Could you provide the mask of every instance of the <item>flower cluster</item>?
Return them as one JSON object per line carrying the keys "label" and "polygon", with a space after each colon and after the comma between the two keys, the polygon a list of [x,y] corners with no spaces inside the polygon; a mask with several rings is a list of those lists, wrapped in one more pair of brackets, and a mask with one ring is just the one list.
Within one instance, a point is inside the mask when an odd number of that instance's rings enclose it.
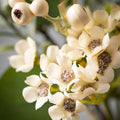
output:
{"label": "flower cluster", "polygon": [[[54,120],[79,120],[79,117],[77,113],[81,112],[86,109],[85,105],[80,102],[80,100],[83,100],[90,96],[94,94],[103,94],[109,91],[110,85],[114,78],[114,73],[113,69],[117,69],[120,68],[120,36],[119,32],[120,20],[120,6],[115,6],[111,9],[111,13],[109,14],[104,10],[97,10],[92,14],[89,8],[84,8],[78,4],[74,4],[66,10],[68,11],[64,13],[66,17],[65,16],[68,25],[65,30],[67,34],[66,37],[67,43],[63,45],[60,50],[57,45],[52,45],[48,47],[46,54],[42,54],[40,57],[40,67],[42,71],[39,76],[35,75],[28,76],[25,82],[29,86],[23,89],[23,96],[27,102],[31,103],[36,101],[35,109],[41,108],[41,106],[48,101],[51,103],[56,104],[51,107],[48,110],[50,117]],[[18,24],[22,24],[30,22],[33,15],[45,17],[48,13],[48,5],[45,0],[34,0],[30,6],[22,0],[10,0],[9,5],[13,7],[12,14],[13,20],[17,21]],[[17,55],[10,57],[10,63],[12,67],[16,68],[16,71],[20,71],[27,72],[32,69],[34,62],[35,57],[36,49],[35,43],[29,38],[27,38],[27,41],[23,40],[19,41],[15,46],[15,49],[19,55]],[[111,33],[116,30],[115,34]]]}

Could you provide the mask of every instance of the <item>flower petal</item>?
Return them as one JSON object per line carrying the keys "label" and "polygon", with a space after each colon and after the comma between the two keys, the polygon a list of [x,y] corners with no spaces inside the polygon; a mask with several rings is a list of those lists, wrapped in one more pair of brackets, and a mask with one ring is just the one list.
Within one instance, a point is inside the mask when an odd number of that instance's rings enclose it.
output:
{"label": "flower petal", "polygon": [[59,120],[64,117],[64,113],[63,109],[56,105],[53,106],[48,109],[48,112],[49,114],[52,119],[53,120]]}
{"label": "flower petal", "polygon": [[49,79],[50,78],[54,78],[59,79],[60,77],[61,71],[60,67],[56,64],[54,63],[50,63],[48,66],[46,73]]}
{"label": "flower petal", "polygon": [[103,75],[98,74],[97,76],[99,81],[105,83],[110,83],[114,78],[114,72],[112,68],[110,67],[105,70]]}
{"label": "flower petal", "polygon": [[29,85],[34,87],[38,87],[40,85],[41,81],[39,77],[40,76],[34,75],[32,75],[28,77],[27,78],[25,81],[25,83]]}
{"label": "flower petal", "polygon": [[110,85],[107,83],[103,83],[97,82],[94,87],[97,88],[96,93],[104,94],[104,93],[108,92],[109,88],[110,90]]}
{"label": "flower petal", "polygon": [[14,55],[10,57],[9,56],[10,65],[14,68],[18,68],[24,65],[24,57],[20,55]]}
{"label": "flower petal", "polygon": [[27,37],[27,41],[30,47],[30,48],[34,49],[35,52],[36,50],[36,45],[34,40],[33,40],[29,37]]}
{"label": "flower petal", "polygon": [[70,69],[72,66],[72,61],[66,56],[59,56],[58,58],[57,56],[57,61],[59,65],[63,68],[68,69],[66,68]]}
{"label": "flower petal", "polygon": [[76,104],[76,111],[75,109],[76,113],[79,113],[85,110],[86,108],[86,106],[79,101],[77,99]]}
{"label": "flower petal", "polygon": [[43,70],[41,71],[45,71],[46,70],[49,63],[50,62],[48,57],[46,55],[42,54],[40,57],[40,68]]}
{"label": "flower petal", "polygon": [[49,92],[49,102],[55,104],[61,104],[62,100],[63,102],[64,97],[63,93],[59,92],[55,93],[54,95],[51,95]]}
{"label": "flower petal", "polygon": [[18,54],[24,55],[25,51],[30,48],[30,47],[27,41],[25,40],[22,40],[18,41],[15,45],[15,49]]}
{"label": "flower petal", "polygon": [[56,59],[56,55],[57,57],[59,53],[59,49],[58,46],[54,45],[52,45],[47,48],[47,53],[46,53],[49,59],[51,59],[53,61],[57,60]]}
{"label": "flower petal", "polygon": [[48,101],[48,97],[39,97],[36,102],[35,109],[36,107],[36,110],[41,107]]}
{"label": "flower petal", "polygon": [[16,72],[22,71],[23,72],[29,72],[33,67],[34,66],[24,65],[16,69]]}
{"label": "flower petal", "polygon": [[35,57],[35,51],[31,48],[32,49],[28,49],[25,53],[24,60],[25,58],[25,64],[28,65],[33,66]]}
{"label": "flower petal", "polygon": [[116,69],[120,68],[120,51],[116,51],[118,52],[114,53],[112,60],[112,66],[115,70]]}
{"label": "flower petal", "polygon": [[22,93],[24,98],[28,103],[32,103],[32,102],[36,101],[38,96],[37,95],[37,89],[33,87],[28,87],[24,88]]}

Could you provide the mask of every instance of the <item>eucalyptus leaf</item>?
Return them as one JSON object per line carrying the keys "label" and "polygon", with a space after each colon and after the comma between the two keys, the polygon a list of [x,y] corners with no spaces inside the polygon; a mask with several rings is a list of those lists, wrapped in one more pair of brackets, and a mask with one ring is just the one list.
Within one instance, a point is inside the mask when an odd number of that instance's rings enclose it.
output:
{"label": "eucalyptus leaf", "polygon": [[37,110],[35,110],[35,103],[29,103],[25,102],[24,97],[23,99],[22,92],[23,88],[27,86],[24,82],[27,76],[34,74],[35,74],[39,75],[40,71],[40,67],[36,65],[32,71],[28,73],[24,73],[20,72],[16,73],[15,70],[10,67],[4,74],[0,79],[0,120],[51,120],[48,114],[48,107],[51,105],[48,103],[46,104],[41,108]]}

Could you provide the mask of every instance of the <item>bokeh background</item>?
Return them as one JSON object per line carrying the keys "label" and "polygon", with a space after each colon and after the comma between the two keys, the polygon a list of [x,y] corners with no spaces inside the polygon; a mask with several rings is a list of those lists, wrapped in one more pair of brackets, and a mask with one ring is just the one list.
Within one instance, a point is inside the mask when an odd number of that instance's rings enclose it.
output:
{"label": "bokeh background", "polygon": [[[36,111],[35,108],[35,103],[32,104],[26,103],[22,96],[22,89],[26,86],[24,82],[24,81],[28,75],[34,74],[38,74],[40,70],[39,66],[35,66],[33,70],[30,72],[26,74],[21,72],[16,73],[15,70],[10,67],[9,66],[9,61],[8,59],[10,55],[15,54],[14,49],[14,45],[17,41],[26,37],[29,36],[33,38],[36,41],[38,49],[37,50],[39,54],[39,55],[44,52],[45,52],[47,47],[52,44],[56,44],[60,47],[66,42],[65,37],[55,30],[51,23],[50,23],[44,19],[39,17],[35,17],[34,19],[29,25],[25,26],[20,26],[14,23],[12,20],[10,15],[11,9],[8,5],[8,0],[0,0],[0,120],[50,120],[50,118],[47,111],[48,107],[52,104],[47,103],[40,109]],[[120,0],[78,0],[77,2],[85,6],[89,6],[92,11],[96,9],[102,9],[103,7],[107,9],[115,2],[119,4],[120,4]],[[49,14],[54,17],[58,16],[59,14],[57,7],[61,0],[47,0],[50,6],[50,10]],[[81,119],[82,120],[92,120],[92,118],[89,114],[89,113],[88,109],[87,111],[80,113]],[[115,104],[114,100],[111,100],[111,109],[113,109],[113,113],[115,117],[117,112],[114,110]],[[71,0],[70,0],[69,4],[71,4]],[[119,120],[120,120],[120,118],[115,118]],[[30,0],[25,1],[30,2]]]}

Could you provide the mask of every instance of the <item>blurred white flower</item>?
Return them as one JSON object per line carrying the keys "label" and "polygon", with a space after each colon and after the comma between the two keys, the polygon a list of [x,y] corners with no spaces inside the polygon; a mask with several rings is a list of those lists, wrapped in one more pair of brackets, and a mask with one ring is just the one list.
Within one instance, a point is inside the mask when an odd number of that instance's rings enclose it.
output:
{"label": "blurred white flower", "polygon": [[15,50],[18,54],[19,55],[14,55],[10,57],[9,56],[10,65],[14,68],[15,68],[17,72],[21,71],[24,72],[28,72],[32,69],[34,65],[34,61],[36,52],[36,47],[35,43],[32,39],[28,37],[27,40],[21,40],[17,42],[15,46]]}
{"label": "blurred white flower", "polygon": [[50,102],[57,105],[54,105],[48,109],[49,114],[52,119],[53,120],[61,120],[59,119],[66,120],[78,120],[80,119],[78,115],[76,114],[79,113],[85,110],[86,108],[83,104],[78,101],[78,100],[76,101],[70,98],[65,97],[62,93],[58,92],[60,93],[57,93],[57,95],[56,100]]}
{"label": "blurred white flower", "polygon": [[25,83],[29,85],[29,86],[23,89],[23,93],[22,93],[24,98],[28,103],[32,103],[32,102],[36,101],[36,103],[35,108],[37,109],[41,107],[42,107],[42,105],[48,101],[48,96],[49,96],[48,94],[49,90],[48,92],[49,88],[49,83],[47,79],[44,79],[44,82],[43,80],[39,78],[40,77],[36,75],[32,75],[28,77],[27,78],[25,81]]}

